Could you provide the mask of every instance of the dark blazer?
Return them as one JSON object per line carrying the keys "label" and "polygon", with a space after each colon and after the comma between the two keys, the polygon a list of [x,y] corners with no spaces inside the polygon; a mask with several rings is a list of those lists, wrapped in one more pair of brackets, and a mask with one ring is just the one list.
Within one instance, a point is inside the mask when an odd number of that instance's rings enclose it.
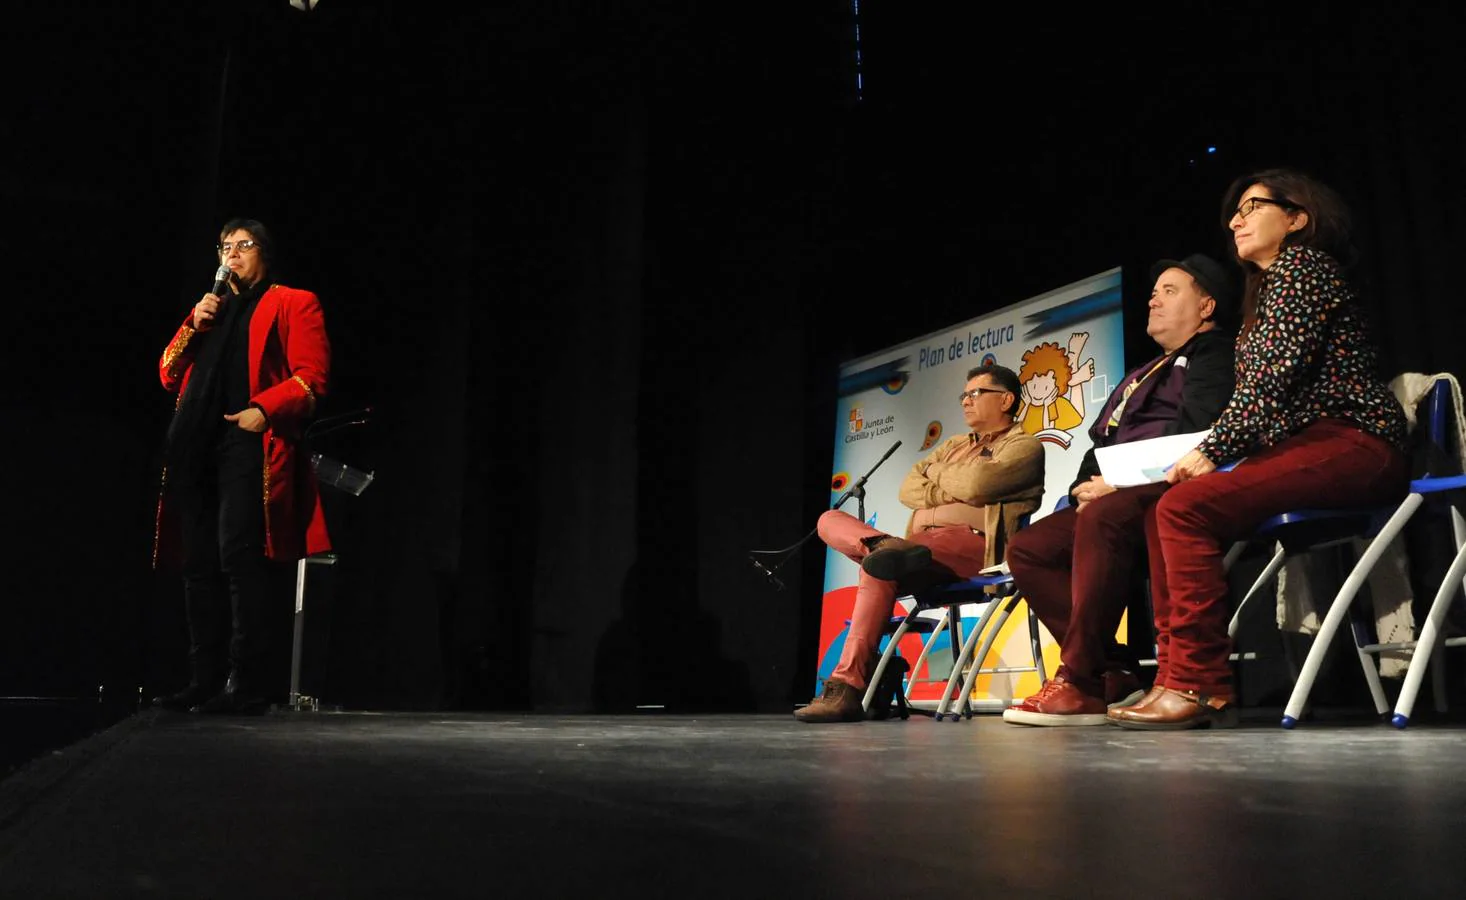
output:
{"label": "dark blazer", "polygon": [[1111,394],[1089,430],[1093,445],[1083,458],[1076,478],[1069,490],[1071,497],[1075,488],[1101,472],[1095,454],[1095,448],[1155,437],[1199,431],[1209,428],[1231,399],[1235,380],[1235,335],[1231,331],[1214,329],[1199,333],[1163,362],[1161,367],[1134,390],[1115,431],[1106,433],[1105,424],[1123,396],[1125,387],[1151,370],[1163,357],[1154,358],[1128,373]]}

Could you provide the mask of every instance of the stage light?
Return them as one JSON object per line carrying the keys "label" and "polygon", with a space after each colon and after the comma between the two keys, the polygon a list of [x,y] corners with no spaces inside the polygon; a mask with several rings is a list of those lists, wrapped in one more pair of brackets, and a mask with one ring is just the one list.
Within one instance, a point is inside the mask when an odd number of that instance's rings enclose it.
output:
{"label": "stage light", "polygon": [[317,6],[317,0],[290,0],[290,5],[295,9],[306,12],[312,11]]}

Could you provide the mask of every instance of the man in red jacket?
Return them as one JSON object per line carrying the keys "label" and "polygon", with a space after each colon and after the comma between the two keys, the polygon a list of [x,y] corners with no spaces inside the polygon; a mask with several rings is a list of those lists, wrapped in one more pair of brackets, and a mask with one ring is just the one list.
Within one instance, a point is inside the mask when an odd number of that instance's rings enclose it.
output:
{"label": "man in red jacket", "polygon": [[166,348],[159,365],[163,387],[179,395],[166,443],[165,494],[159,501],[158,543],[175,534],[181,539],[182,569],[190,642],[191,681],[179,692],[153,699],[161,707],[206,712],[262,712],[267,703],[259,666],[266,609],[270,601],[270,561],[291,561],[329,548],[315,477],[297,443],[328,386],[330,352],[321,305],[314,294],[268,282],[272,246],[268,230],[256,220],[233,219],[222,227],[217,251],[228,272],[222,290],[203,294]]}

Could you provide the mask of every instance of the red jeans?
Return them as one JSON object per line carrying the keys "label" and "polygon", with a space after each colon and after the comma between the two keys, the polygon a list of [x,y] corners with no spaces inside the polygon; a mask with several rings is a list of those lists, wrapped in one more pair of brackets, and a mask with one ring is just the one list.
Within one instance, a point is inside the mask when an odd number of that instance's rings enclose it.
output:
{"label": "red jeans", "polygon": [[[851,621],[839,662],[830,677],[858,688],[865,688],[869,673],[865,668],[872,653],[878,645],[884,624],[890,616],[898,593],[897,582],[874,578],[861,569]],[[983,536],[964,526],[947,526],[917,532],[908,539],[931,549],[934,567],[946,569],[958,578],[975,577],[984,566],[985,541]],[[817,525],[818,534],[827,545],[858,563],[870,552],[866,540],[889,536],[840,511],[830,510],[821,515]]]}
{"label": "red jeans", "polygon": [[1130,598],[1144,589],[1145,526],[1167,485],[1155,484],[1119,489],[1092,502],[1081,513],[1072,507],[1052,513],[1014,534],[1005,553],[1016,586],[1060,646],[1067,678],[1083,691],[1102,697],[1102,675],[1106,669],[1133,667],[1134,658],[1114,638]]}
{"label": "red jeans", "polygon": [[1152,599],[1158,635],[1165,635],[1169,645],[1169,665],[1158,673],[1158,683],[1177,689],[1231,697],[1228,585],[1222,561],[1227,547],[1273,515],[1296,509],[1371,507],[1401,502],[1409,488],[1409,464],[1404,452],[1342,420],[1323,419],[1273,447],[1247,458],[1231,471],[1210,473],[1174,486],[1163,495],[1155,509],[1155,548],[1152,554]]}

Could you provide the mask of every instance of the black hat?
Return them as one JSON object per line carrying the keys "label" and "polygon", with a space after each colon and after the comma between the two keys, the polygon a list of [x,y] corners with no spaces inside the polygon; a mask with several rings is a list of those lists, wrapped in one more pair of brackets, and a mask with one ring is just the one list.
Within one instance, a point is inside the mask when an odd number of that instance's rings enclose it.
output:
{"label": "black hat", "polygon": [[1215,300],[1216,306],[1213,317],[1221,327],[1230,327],[1237,321],[1240,311],[1238,286],[1230,269],[1207,255],[1197,253],[1189,255],[1184,260],[1162,259],[1153,265],[1151,271],[1152,282],[1168,269],[1177,267],[1194,277],[1201,288]]}

